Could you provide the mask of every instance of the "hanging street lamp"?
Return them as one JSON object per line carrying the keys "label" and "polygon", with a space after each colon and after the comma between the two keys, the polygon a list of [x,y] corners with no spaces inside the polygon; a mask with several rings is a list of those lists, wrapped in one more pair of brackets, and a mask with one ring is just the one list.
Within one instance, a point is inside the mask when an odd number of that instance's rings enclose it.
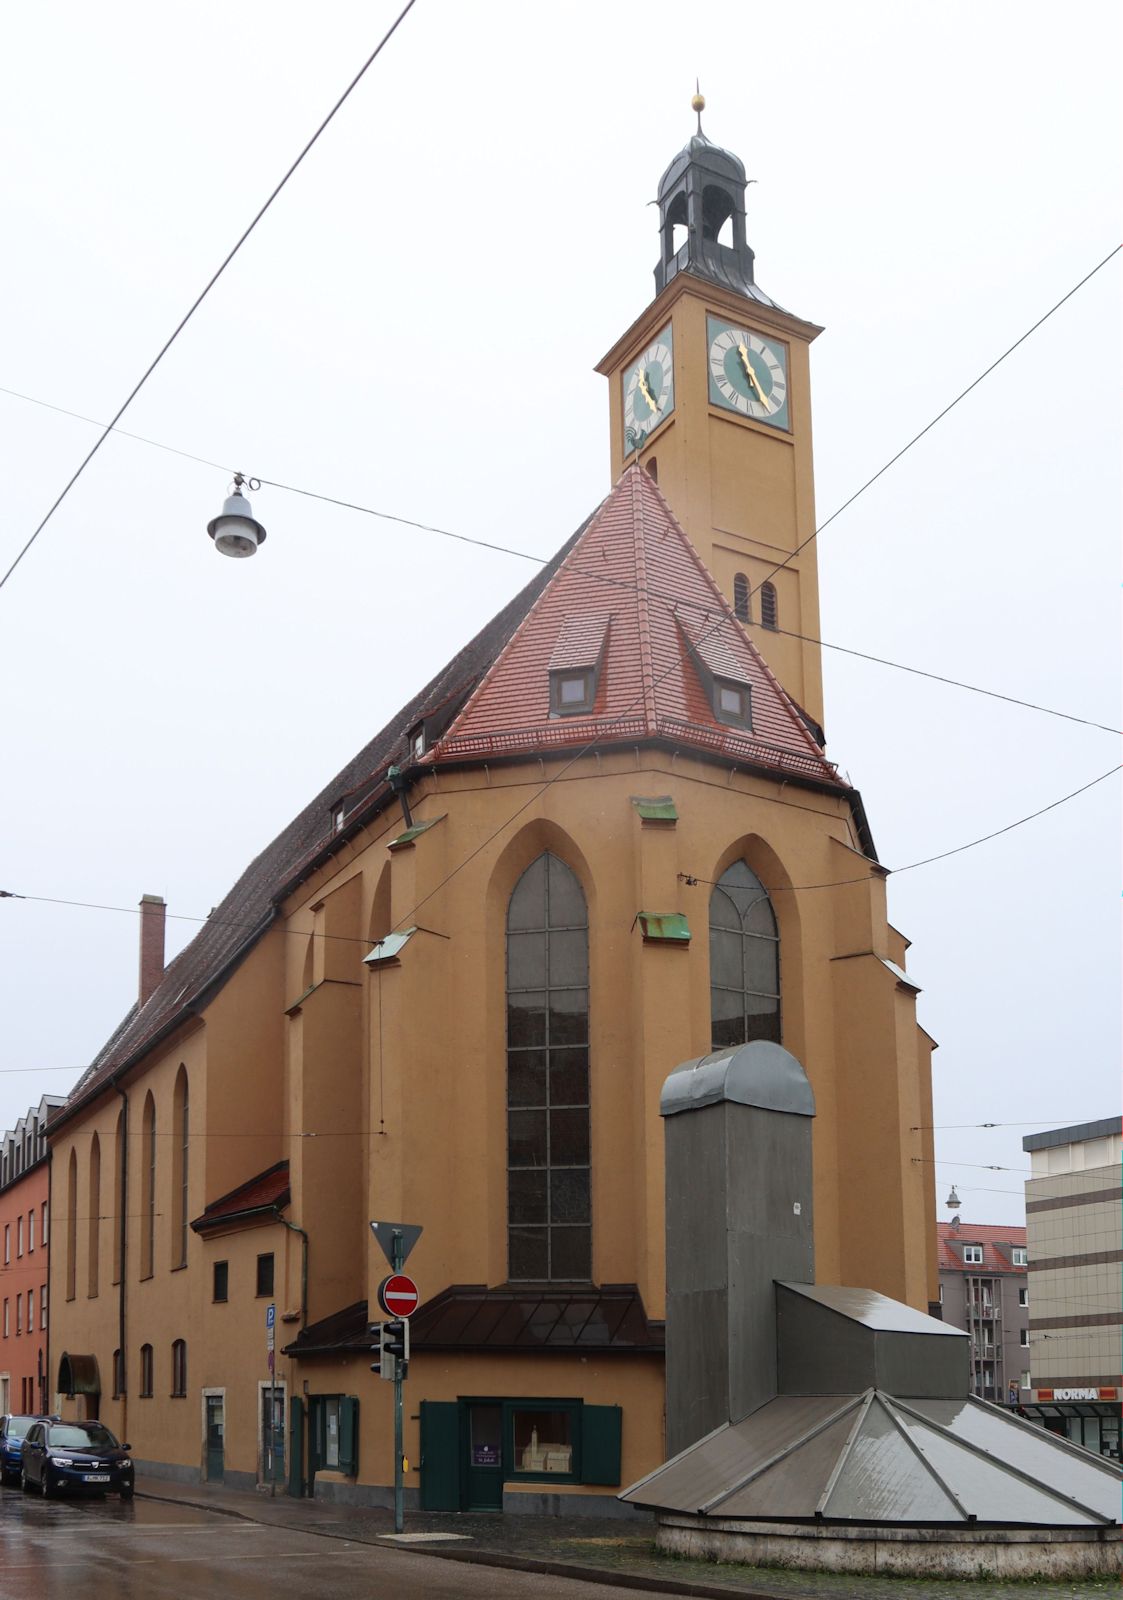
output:
{"label": "hanging street lamp", "polygon": [[233,492],[226,498],[221,514],[208,523],[207,530],[219,552],[232,558],[245,558],[253,555],[266,537],[266,529],[253,517],[251,504],[242,493],[243,484],[256,491],[261,486],[259,480],[235,473],[231,487]]}

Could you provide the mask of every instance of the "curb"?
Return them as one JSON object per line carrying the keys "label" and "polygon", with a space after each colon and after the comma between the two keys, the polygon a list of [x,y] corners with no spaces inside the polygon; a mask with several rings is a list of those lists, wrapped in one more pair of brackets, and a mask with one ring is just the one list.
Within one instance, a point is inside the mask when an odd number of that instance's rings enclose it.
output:
{"label": "curb", "polygon": [[163,1495],[147,1490],[136,1489],[135,1498],[182,1506],[205,1511],[213,1511],[217,1514],[244,1521],[258,1523],[259,1519],[237,1509],[206,1502],[199,1502],[172,1495]]}
{"label": "curb", "polygon": [[[541,1558],[526,1557],[483,1549],[441,1548],[434,1545],[401,1545],[382,1533],[363,1539],[340,1528],[324,1529],[294,1521],[282,1525],[296,1531],[363,1544],[460,1563],[557,1577],[617,1588],[688,1597],[692,1600],[777,1600],[776,1596],[753,1590],[667,1579]],[[135,1497],[207,1511],[264,1526],[277,1526],[273,1522],[237,1509],[138,1489]]]}
{"label": "curb", "polygon": [[[748,1589],[709,1585],[585,1566],[579,1564],[524,1557],[483,1550],[443,1549],[432,1546],[405,1547],[394,1545],[395,1549],[408,1548],[412,1553],[432,1555],[439,1559],[558,1577],[589,1583],[653,1593],[692,1597],[696,1600],[779,1600],[776,1595]],[[794,1593],[789,1600],[799,1600]]]}

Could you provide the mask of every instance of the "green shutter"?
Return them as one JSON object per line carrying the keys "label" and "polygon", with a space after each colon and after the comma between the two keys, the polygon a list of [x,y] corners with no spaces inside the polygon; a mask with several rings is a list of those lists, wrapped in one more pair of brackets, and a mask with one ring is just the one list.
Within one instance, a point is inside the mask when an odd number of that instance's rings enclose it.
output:
{"label": "green shutter", "polygon": [[350,1476],[357,1476],[358,1470],[359,1435],[359,1402],[356,1397],[340,1397],[339,1406],[339,1470]]}
{"label": "green shutter", "polygon": [[581,1412],[581,1481],[587,1485],[617,1486],[621,1480],[621,1453],[622,1411],[619,1406],[596,1406],[584,1405]]}
{"label": "green shutter", "polygon": [[304,1426],[304,1406],[301,1397],[290,1397],[289,1463],[288,1494],[294,1497],[300,1497],[303,1492]]}
{"label": "green shutter", "polygon": [[422,1400],[420,1404],[421,1472],[421,1509],[432,1511],[460,1511],[460,1446],[459,1407],[456,1402],[435,1402]]}

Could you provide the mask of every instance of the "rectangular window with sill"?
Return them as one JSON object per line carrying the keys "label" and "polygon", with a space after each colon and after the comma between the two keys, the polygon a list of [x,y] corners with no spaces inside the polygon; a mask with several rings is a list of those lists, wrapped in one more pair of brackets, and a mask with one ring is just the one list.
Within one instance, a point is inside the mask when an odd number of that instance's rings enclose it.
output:
{"label": "rectangular window with sill", "polygon": [[256,1294],[258,1298],[271,1296],[274,1291],[274,1257],[272,1253],[258,1254],[256,1268]]}

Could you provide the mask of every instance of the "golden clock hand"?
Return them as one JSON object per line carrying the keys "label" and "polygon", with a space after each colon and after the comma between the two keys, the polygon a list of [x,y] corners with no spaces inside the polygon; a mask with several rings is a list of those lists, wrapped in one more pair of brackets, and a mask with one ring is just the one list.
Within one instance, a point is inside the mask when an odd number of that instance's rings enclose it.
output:
{"label": "golden clock hand", "polygon": [[745,373],[750,385],[754,389],[761,404],[768,404],[754,370],[748,358],[748,354],[744,342],[737,344],[738,351]]}
{"label": "golden clock hand", "polygon": [[641,370],[638,381],[638,385],[645,399],[649,405],[653,413],[658,413],[659,407],[655,400],[648,383],[646,372]]}

